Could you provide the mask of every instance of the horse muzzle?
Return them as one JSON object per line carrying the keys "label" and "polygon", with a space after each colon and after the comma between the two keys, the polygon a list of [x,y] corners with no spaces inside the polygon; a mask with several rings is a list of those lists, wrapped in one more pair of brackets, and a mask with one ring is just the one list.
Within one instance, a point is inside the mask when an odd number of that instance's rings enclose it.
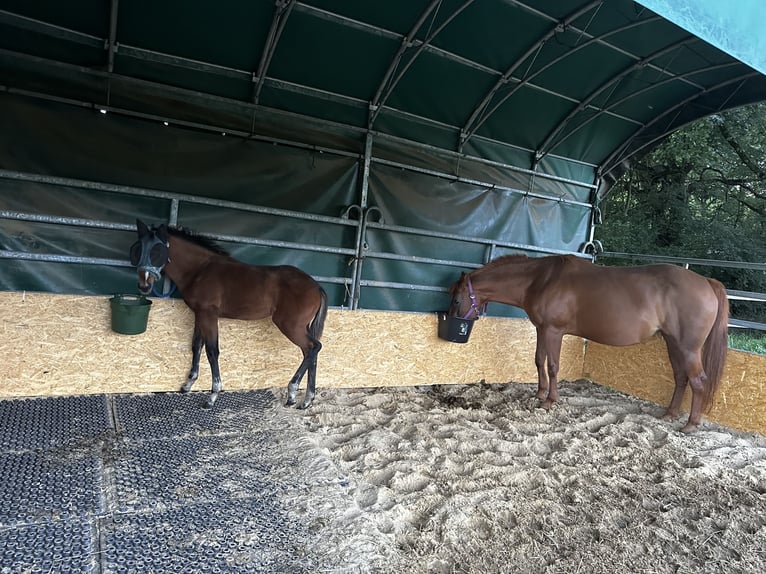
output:
{"label": "horse muzzle", "polygon": [[138,288],[141,293],[145,295],[149,294],[152,289],[154,281],[158,281],[161,277],[161,269],[154,267],[143,267],[138,269]]}

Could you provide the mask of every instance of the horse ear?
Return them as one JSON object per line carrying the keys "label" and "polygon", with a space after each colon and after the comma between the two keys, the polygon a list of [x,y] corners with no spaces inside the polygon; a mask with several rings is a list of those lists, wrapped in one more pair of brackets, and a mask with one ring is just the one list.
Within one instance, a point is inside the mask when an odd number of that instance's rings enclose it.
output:
{"label": "horse ear", "polygon": [[149,235],[150,231],[147,225],[140,220],[141,219],[136,219],[137,230],[138,232],[139,237],[143,237],[147,235]]}
{"label": "horse ear", "polygon": [[162,241],[166,243],[168,242],[168,229],[166,224],[161,224],[156,230],[156,234],[158,238]]}

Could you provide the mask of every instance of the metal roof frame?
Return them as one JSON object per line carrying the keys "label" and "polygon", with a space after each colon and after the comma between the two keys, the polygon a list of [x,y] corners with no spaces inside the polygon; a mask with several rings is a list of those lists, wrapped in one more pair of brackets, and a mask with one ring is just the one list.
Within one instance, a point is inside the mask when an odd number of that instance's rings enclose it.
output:
{"label": "metal roof frame", "polygon": [[[703,115],[766,98],[765,76],[631,0],[571,0],[553,4],[540,0],[413,0],[393,0],[386,5],[391,14],[380,15],[374,3],[338,5],[326,0],[258,0],[237,6],[269,21],[262,35],[255,38],[259,53],[250,55],[258,62],[250,70],[232,63],[236,58],[200,57],[179,39],[159,49],[138,30],[131,30],[132,43],[120,41],[132,21],[122,13],[136,7],[110,0],[103,26],[79,24],[76,0],[65,19],[52,4],[49,10],[14,0],[0,0],[0,37],[21,38],[20,32],[31,32],[32,41],[0,40],[0,72],[24,67],[39,80],[31,83],[19,73],[6,73],[3,91],[94,107],[108,106],[116,90],[144,90],[172,101],[193,103],[200,111],[206,106],[224,106],[244,116],[234,127],[218,126],[201,118],[180,117],[175,106],[126,108],[115,105],[112,110],[193,127],[201,125],[256,137],[256,115],[273,119],[306,117],[359,139],[354,152],[362,153],[371,135],[415,147],[431,147],[458,158],[495,162],[567,179],[560,162],[593,166],[593,180],[583,180],[581,185],[594,185],[595,178],[605,178],[598,195],[603,196],[631,157],[647,151],[673,130]],[[294,45],[300,27],[308,26],[337,53],[349,54],[349,61],[370,66],[370,86],[362,89],[352,68],[341,84],[312,80],[300,68],[311,45]],[[625,63],[613,72],[597,68],[595,82],[582,96],[549,80],[560,71],[591,72],[583,66],[586,53],[595,48]],[[47,74],[54,69],[69,70],[74,78],[100,78],[104,83],[103,103],[86,90],[74,97]],[[630,104],[660,95],[654,114],[647,118],[632,114]],[[485,28],[490,30],[494,19],[501,20],[508,37],[481,36],[486,54],[472,48]],[[186,7],[182,16],[188,24],[204,25],[209,6]],[[568,32],[582,39],[565,51],[547,50],[553,39]],[[332,35],[336,30],[351,33],[360,44],[341,48]],[[598,146],[589,145],[597,124],[600,130],[606,117],[620,127],[598,134]],[[693,89],[672,100],[668,93],[675,82]],[[457,77],[428,77],[434,62]],[[100,57],[88,64],[78,63],[78,49]],[[670,39],[648,38],[654,30],[673,30]],[[616,93],[629,80],[636,85],[628,93]],[[440,105],[437,94],[445,94],[453,109]],[[650,82],[640,75],[645,70],[657,72]],[[248,85],[248,97],[232,94]],[[700,49],[686,53],[685,47],[694,45]],[[202,87],[189,87],[190,78]],[[534,117],[546,118],[535,126]],[[291,61],[298,67],[284,68]]]}
{"label": "metal roof frame", "polygon": [[396,76],[392,78],[408,49],[414,47],[413,41],[417,33],[426,21],[429,15],[441,5],[441,0],[433,0],[427,9],[418,20],[410,32],[403,40],[399,50],[389,66],[374,97],[370,103],[370,118],[368,124],[369,129],[373,128],[375,121],[383,107],[398,83],[423,50],[427,48],[435,37],[461,12],[475,0],[466,0],[457,10],[452,13],[432,31],[428,32],[426,39],[421,42]]}
{"label": "metal roof frame", "polygon": [[638,69],[643,68],[652,60],[681,48],[688,44],[696,41],[696,38],[686,38],[663,48],[643,59],[636,62],[616,75],[611,77],[597,88],[581,101],[561,121],[550,133],[546,135],[536,152],[536,162],[538,161],[548,153],[548,149],[551,143],[562,130],[584,109],[589,106],[592,101],[610,87],[616,85],[622,80]]}

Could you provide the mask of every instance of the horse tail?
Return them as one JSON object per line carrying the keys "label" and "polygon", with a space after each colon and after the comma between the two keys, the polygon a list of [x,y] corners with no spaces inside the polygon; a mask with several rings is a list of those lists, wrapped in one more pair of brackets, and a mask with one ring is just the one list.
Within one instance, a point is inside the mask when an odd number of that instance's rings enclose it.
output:
{"label": "horse tail", "polygon": [[318,342],[321,338],[323,331],[328,308],[327,293],[320,285],[319,289],[320,295],[320,304],[318,309],[308,328],[309,335],[314,341]]}
{"label": "horse tail", "polygon": [[728,333],[729,303],[724,285],[717,280],[708,278],[709,283],[716,295],[718,302],[718,312],[714,323],[703,346],[703,368],[707,377],[707,386],[704,405],[706,413],[711,409],[714,396],[723,376],[728,347]]}

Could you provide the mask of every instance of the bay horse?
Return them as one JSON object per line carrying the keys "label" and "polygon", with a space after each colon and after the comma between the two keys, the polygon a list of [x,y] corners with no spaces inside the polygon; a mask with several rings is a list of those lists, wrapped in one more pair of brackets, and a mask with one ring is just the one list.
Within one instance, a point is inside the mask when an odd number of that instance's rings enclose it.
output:
{"label": "bay horse", "polygon": [[218,360],[219,356],[218,317],[255,320],[270,317],[279,330],[303,352],[303,360],[288,384],[287,406],[295,404],[297,391],[304,374],[308,371],[308,379],[304,400],[297,408],[304,409],[311,405],[315,396],[317,356],[322,347],[321,339],[327,312],[327,296],[325,290],[310,276],[294,266],[255,266],[236,260],[214,243],[187,230],[164,225],[150,227],[137,219],[138,240],[130,249],[131,263],[137,267],[139,292],[148,294],[163,272],[175,283],[185,302],[194,313],[195,321],[192,342],[192,365],[187,379],[180,392],[188,393],[198,377],[201,351],[204,344],[212,375],[212,389],[204,406],[209,408],[214,405],[222,388]]}
{"label": "bay horse", "polygon": [[511,255],[499,258],[468,274],[464,273],[450,288],[450,315],[465,318],[478,318],[482,306],[488,302],[498,302],[522,308],[537,330],[535,360],[538,376],[537,397],[548,410],[558,399],[557,377],[563,335],[569,334],[607,345],[626,346],[643,342],[659,332],[665,340],[674,376],[675,389],[664,419],[670,420],[678,416],[687,382],[692,390],[691,412],[682,432],[691,432],[699,425],[702,411],[710,409],[716,389],[722,377],[728,345],[727,335],[729,304],[723,284],[678,266],[659,264],[628,267],[603,267],[572,255],[532,258],[522,255]]}

